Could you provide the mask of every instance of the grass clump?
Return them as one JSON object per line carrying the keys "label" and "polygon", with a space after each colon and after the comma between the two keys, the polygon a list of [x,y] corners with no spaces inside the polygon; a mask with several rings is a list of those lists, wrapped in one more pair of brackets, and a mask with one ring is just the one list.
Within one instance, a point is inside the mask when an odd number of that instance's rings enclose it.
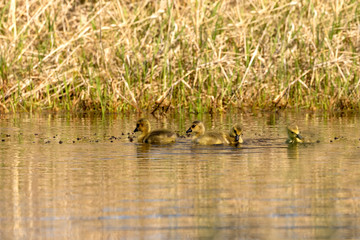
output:
{"label": "grass clump", "polygon": [[248,109],[298,108],[330,110],[359,109],[360,94],[359,90],[360,4],[357,0],[321,1],[205,1],[81,1],[77,0],[63,1],[39,1],[31,0],[24,2],[11,0],[0,3],[0,91],[2,98],[0,105],[1,112],[31,111],[43,109],[60,110],[126,111],[143,110],[164,112],[178,110],[200,112],[226,111],[229,107]]}

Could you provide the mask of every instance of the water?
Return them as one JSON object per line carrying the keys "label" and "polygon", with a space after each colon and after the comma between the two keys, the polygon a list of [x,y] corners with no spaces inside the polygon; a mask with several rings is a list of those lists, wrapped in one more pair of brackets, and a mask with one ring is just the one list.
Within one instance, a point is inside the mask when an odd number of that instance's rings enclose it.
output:
{"label": "water", "polygon": [[[91,116],[74,116],[54,114],[3,116],[0,122],[0,239],[206,239],[360,239],[360,165],[359,116],[338,116],[302,114],[279,114],[243,115],[234,113],[215,117],[177,117],[163,121],[150,118],[153,128],[165,126],[184,134],[193,120],[201,118],[208,129],[228,130],[233,123],[241,121],[245,129],[243,138],[245,142],[240,148],[225,146],[193,146],[189,138],[180,138],[176,144],[165,146],[153,146],[138,144],[132,134],[137,116],[108,115],[104,118]],[[284,143],[286,139],[285,125],[296,120],[303,135],[318,143],[290,147]]]}

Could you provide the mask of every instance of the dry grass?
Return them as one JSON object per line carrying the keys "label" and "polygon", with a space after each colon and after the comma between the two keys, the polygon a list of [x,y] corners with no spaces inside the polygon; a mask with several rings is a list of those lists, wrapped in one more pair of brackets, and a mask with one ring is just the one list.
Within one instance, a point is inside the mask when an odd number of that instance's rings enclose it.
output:
{"label": "dry grass", "polygon": [[260,0],[250,1],[137,1],[110,1],[88,2],[84,0],[24,1],[11,0],[0,2],[0,73],[2,101],[0,107],[1,111],[31,111],[44,109],[57,110],[133,111],[138,110],[166,112],[171,110],[200,112],[226,111],[230,106],[245,109],[299,108],[329,110],[359,109],[360,57],[360,3],[356,0],[319,1],[307,0],[290,2],[285,0],[273,1]]}

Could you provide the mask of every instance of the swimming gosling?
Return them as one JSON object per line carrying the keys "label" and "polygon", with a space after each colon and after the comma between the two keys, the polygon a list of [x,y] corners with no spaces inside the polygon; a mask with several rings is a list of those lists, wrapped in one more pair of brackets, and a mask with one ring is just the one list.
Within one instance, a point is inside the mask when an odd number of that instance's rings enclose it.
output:
{"label": "swimming gosling", "polygon": [[138,137],[138,141],[139,143],[160,144],[167,144],[174,143],[176,140],[177,135],[173,132],[169,130],[165,129],[160,129],[152,131],[151,132],[151,127],[150,123],[147,119],[143,118],[137,121],[136,126],[134,132],[138,132],[138,131],[142,132],[140,136]]}
{"label": "swimming gosling", "polygon": [[200,121],[194,121],[191,126],[186,132],[187,133],[193,132],[195,134],[192,139],[193,142],[202,145],[210,145],[225,144],[229,144],[229,142],[227,139],[225,134],[221,133],[217,133],[213,132],[205,133],[205,128],[204,124]]}
{"label": "swimming gosling", "polygon": [[290,144],[303,143],[303,137],[301,136],[297,125],[292,125],[294,126],[289,126],[287,127],[288,139],[287,138],[286,143]]}
{"label": "swimming gosling", "polygon": [[227,134],[227,139],[231,145],[234,145],[243,143],[243,140],[241,136],[243,131],[242,126],[238,124],[235,124],[230,130],[228,136]]}

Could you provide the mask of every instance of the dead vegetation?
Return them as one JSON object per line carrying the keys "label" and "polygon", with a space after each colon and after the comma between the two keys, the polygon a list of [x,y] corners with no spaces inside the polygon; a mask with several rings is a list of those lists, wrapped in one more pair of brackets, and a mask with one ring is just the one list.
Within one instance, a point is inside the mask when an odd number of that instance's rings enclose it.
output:
{"label": "dead vegetation", "polygon": [[71,0],[37,1],[33,0],[21,1],[10,0],[0,3],[0,75],[2,100],[0,106],[2,112],[32,111],[44,109],[78,111],[150,111],[154,112],[183,111],[205,112],[224,111],[230,107],[245,109],[300,108],[327,110],[359,109],[360,11],[360,5],[357,0],[321,1],[170,1],[79,1]]}

